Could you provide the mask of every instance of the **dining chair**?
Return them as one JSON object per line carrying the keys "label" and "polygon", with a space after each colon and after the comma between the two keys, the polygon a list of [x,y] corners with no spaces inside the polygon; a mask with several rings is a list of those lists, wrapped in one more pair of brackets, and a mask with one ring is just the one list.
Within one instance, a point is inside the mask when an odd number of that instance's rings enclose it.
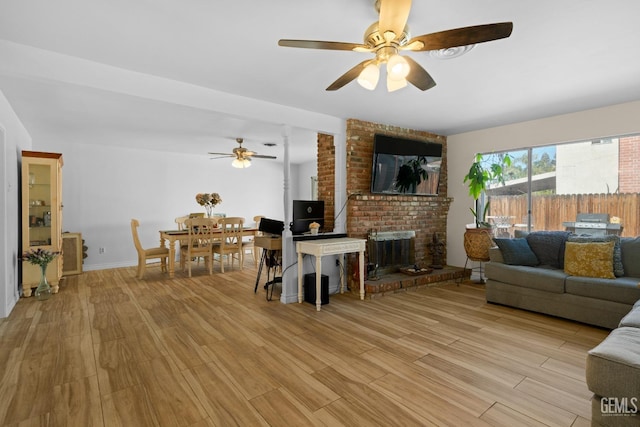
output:
{"label": "dining chair", "polygon": [[180,265],[183,272],[188,266],[188,276],[192,277],[192,263],[195,259],[199,263],[199,258],[204,258],[206,267],[208,267],[210,276],[212,274],[213,260],[212,246],[214,241],[213,230],[215,222],[208,218],[190,218],[185,221],[188,231],[187,243],[186,247],[181,247],[180,254]]}
{"label": "dining chair", "polygon": [[169,249],[165,247],[157,247],[144,249],[141,244],[138,233],[139,221],[136,219],[131,219],[131,229],[134,243],[138,256],[138,264],[137,277],[141,280],[144,276],[147,260],[152,259],[160,259],[161,263],[161,272],[167,272],[167,262],[169,255]]}
{"label": "dining chair", "polygon": [[[228,256],[228,261],[233,269],[235,259],[238,259],[240,271],[243,267],[244,257],[244,253],[242,245],[242,234],[244,222],[244,218],[240,217],[227,217],[225,218],[219,218],[218,222],[220,230],[220,241],[213,245],[213,253],[219,255],[218,260],[220,263],[222,273],[224,273],[224,258]],[[214,261],[216,260],[214,255]]]}
{"label": "dining chair", "polygon": [[185,221],[190,217],[187,215],[183,216],[182,216],[175,218],[175,223],[177,224],[178,230],[182,230],[186,229]]}

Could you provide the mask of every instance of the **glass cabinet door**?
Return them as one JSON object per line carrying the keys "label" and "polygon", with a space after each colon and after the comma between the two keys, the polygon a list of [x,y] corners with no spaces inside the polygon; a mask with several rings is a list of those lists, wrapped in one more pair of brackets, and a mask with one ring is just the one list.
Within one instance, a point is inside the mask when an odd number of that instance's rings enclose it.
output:
{"label": "glass cabinet door", "polygon": [[[62,277],[62,191],[62,154],[28,151],[22,151],[21,182],[22,207],[21,218],[21,253],[40,248],[59,254],[50,262],[46,270],[46,276],[54,294],[58,291],[60,278]],[[21,264],[21,280],[23,296],[30,297],[33,289],[39,284],[42,272],[38,266],[23,260]]]}
{"label": "glass cabinet door", "polygon": [[53,166],[49,164],[28,164],[28,226],[26,229],[28,232],[29,247],[48,246],[52,245],[52,209],[52,200],[53,196],[52,183],[54,176]]}

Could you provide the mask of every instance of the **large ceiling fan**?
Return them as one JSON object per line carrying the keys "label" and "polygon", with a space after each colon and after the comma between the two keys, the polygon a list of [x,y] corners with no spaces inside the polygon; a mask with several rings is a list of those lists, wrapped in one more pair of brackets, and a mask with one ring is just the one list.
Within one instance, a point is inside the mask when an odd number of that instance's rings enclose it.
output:
{"label": "large ceiling fan", "polygon": [[231,166],[238,168],[247,168],[251,166],[251,159],[253,158],[276,159],[276,156],[263,155],[259,155],[255,152],[247,149],[242,146],[243,138],[236,138],[236,141],[239,145],[239,147],[234,148],[231,153],[222,153],[210,152],[207,154],[218,156],[210,159],[230,158],[234,158]]}
{"label": "large ceiling fan", "polygon": [[513,27],[512,22],[506,22],[458,28],[414,37],[410,36],[407,21],[411,6],[411,0],[375,0],[375,6],[379,14],[379,20],[371,25],[364,33],[364,44],[325,41],[282,39],[277,43],[281,46],[303,48],[337,50],[346,50],[375,53],[375,58],[362,61],[337,79],[325,90],[334,91],[356,79],[360,85],[370,90],[375,89],[380,75],[380,65],[387,63],[387,88],[389,92],[402,88],[409,82],[423,91],[434,87],[436,83],[426,70],[409,56],[400,56],[399,51],[435,51],[473,45],[485,42],[509,37]]}

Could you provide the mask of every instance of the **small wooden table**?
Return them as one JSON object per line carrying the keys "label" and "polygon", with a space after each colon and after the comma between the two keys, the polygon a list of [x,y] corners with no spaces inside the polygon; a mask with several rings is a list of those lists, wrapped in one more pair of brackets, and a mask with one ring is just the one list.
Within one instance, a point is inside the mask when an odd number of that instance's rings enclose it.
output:
{"label": "small wooden table", "polygon": [[[303,278],[303,254],[307,254],[314,255],[316,259],[316,307],[317,311],[321,311],[321,257],[327,255],[332,255],[341,254],[343,258],[346,253],[359,252],[360,299],[364,300],[365,293],[364,288],[364,253],[366,245],[366,239],[342,237],[338,238],[296,241],[296,248],[298,260],[298,302],[302,304],[303,300],[302,284]],[[341,275],[340,286],[340,293],[344,293],[344,275]]]}
{"label": "small wooden table", "polygon": [[[166,247],[166,243],[168,240],[169,256],[169,263],[168,267],[169,277],[173,278],[175,274],[175,242],[188,236],[188,230],[160,230],[160,247]],[[242,233],[243,236],[255,236],[258,231],[258,229],[254,227],[244,227]],[[222,234],[222,228],[215,228],[214,232]]]}
{"label": "small wooden table", "polygon": [[[278,266],[270,264],[266,261],[271,257],[274,258],[278,258],[278,254],[282,249],[282,237],[279,235],[261,235],[254,238],[254,247],[263,248],[261,255],[254,290],[256,294],[264,265],[267,264],[267,281],[265,285],[266,293],[266,299],[271,302],[274,287],[276,283],[282,283],[282,277],[276,277],[276,273]],[[272,270],[274,279],[270,280]],[[271,286],[271,293],[269,293],[269,286]]]}

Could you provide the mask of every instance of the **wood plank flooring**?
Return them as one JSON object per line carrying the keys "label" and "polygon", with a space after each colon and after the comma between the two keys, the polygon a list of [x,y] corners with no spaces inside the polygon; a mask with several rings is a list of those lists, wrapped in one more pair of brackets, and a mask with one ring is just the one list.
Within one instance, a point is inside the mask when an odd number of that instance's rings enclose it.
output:
{"label": "wood plank flooring", "polygon": [[135,279],[135,268],[93,271],[64,279],[59,293],[46,302],[23,298],[8,318],[0,320],[0,426],[367,426],[589,426],[591,394],[584,383],[585,353],[608,335],[608,331],[568,321],[486,303],[483,286],[472,284],[438,286],[362,302],[350,295],[333,295],[319,313],[312,304],[284,304],[266,301],[263,288],[254,295],[255,269],[248,260],[244,269],[210,276],[202,269],[195,268],[192,279],[179,272],[170,280],[157,265],[148,268],[145,280]]}

